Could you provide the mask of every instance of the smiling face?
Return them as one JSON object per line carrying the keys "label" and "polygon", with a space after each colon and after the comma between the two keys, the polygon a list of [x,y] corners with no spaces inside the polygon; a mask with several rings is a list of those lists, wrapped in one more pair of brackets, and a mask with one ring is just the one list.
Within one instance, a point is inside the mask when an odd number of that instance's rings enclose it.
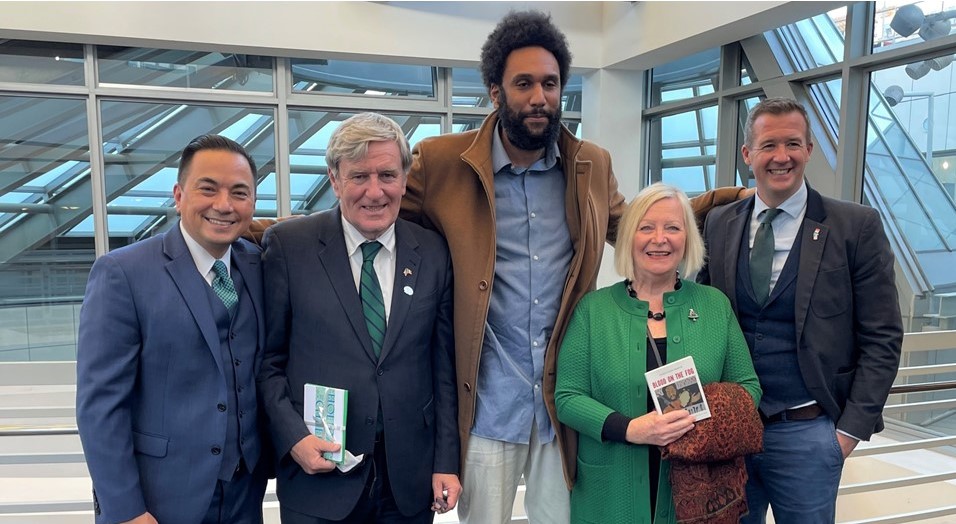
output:
{"label": "smiling face", "polygon": [[406,189],[406,175],[402,168],[402,162],[398,144],[393,141],[375,141],[368,143],[367,154],[362,158],[357,160],[341,159],[331,179],[334,192],[338,198],[342,216],[351,224],[367,239],[372,240],[384,233],[397,219],[401,201]]}
{"label": "smiling face", "polygon": [[213,256],[218,258],[224,255],[228,246],[238,238],[250,225],[255,207],[255,182],[249,163],[242,155],[226,150],[215,150],[207,149],[196,152],[185,172],[182,182],[175,185],[173,191],[176,208],[180,213],[183,226],[190,236]]}
{"label": "smiling face", "polygon": [[643,218],[639,222],[633,237],[632,252],[635,280],[654,280],[662,278],[673,279],[679,265],[683,259],[687,236],[683,209],[676,198],[662,198],[649,207]]}
{"label": "smiling face", "polygon": [[742,147],[742,152],[745,163],[750,166],[756,180],[757,192],[761,199],[771,207],[777,207],[796,192],[804,181],[804,170],[812,152],[813,146],[808,137],[808,131],[805,119],[798,111],[777,115],[765,112],[754,120],[751,143]]}
{"label": "smiling face", "polygon": [[561,77],[559,65],[553,54],[541,47],[534,46],[514,50],[508,56],[502,76],[502,86],[492,85],[490,92],[492,97],[497,103],[499,117],[509,142],[517,148],[531,151],[543,148],[556,139],[560,128]]}

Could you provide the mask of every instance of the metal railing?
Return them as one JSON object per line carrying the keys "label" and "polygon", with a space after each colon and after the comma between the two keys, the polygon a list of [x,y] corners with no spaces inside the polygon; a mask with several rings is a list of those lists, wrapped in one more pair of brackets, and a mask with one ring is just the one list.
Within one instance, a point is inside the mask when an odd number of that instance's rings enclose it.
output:
{"label": "metal railing", "polygon": [[[899,420],[903,416],[935,410],[943,413],[927,418],[939,421],[956,413],[956,399],[921,399],[909,401],[908,396],[922,396],[956,390],[956,381],[949,376],[956,374],[956,362],[919,365],[905,365],[898,370],[897,381],[891,391],[891,402],[884,407],[888,428],[907,431],[913,440],[863,445],[855,450],[848,460],[887,460],[895,454],[929,452],[956,462],[956,435],[935,432],[929,428]],[[885,479],[843,483],[839,489],[839,498],[917,487],[956,492],[956,466],[943,471],[898,475]],[[52,386],[75,385],[75,364],[71,362],[56,363],[14,363],[0,364],[0,384],[7,386]],[[92,512],[90,500],[61,500],[36,502],[0,502],[0,523],[7,517],[40,514],[65,514],[69,512]],[[86,463],[82,451],[34,451],[24,453],[0,452],[0,468],[34,466],[77,465]],[[909,334],[904,337],[903,364],[909,363],[915,355],[956,350],[956,330]],[[931,508],[842,522],[840,524],[887,524],[919,521],[956,515],[956,505],[947,504],[956,498],[947,494],[939,499],[939,505]],[[0,424],[0,439],[22,437],[45,438],[69,437],[78,434],[74,424],[50,425],[26,424],[14,426]],[[18,415],[44,413],[60,418],[72,408],[63,406],[36,406],[35,408],[17,407],[15,411]],[[264,503],[274,505],[277,501],[275,493],[269,490]]]}

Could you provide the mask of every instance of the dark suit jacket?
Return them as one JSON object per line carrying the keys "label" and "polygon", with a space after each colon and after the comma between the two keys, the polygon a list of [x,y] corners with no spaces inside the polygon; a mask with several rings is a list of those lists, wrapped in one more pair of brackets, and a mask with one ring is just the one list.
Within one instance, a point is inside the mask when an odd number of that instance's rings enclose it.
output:
{"label": "dark suit jacket", "polygon": [[[842,431],[865,440],[883,428],[882,410],[898,368],[903,332],[894,274],[894,257],[876,210],[856,204],[824,197],[808,186],[807,208],[800,235],[801,248],[796,287],[795,311],[796,341],[800,371],[809,392]],[[736,272],[739,249],[748,249],[742,242],[744,228],[749,227],[755,196],[712,210],[705,221],[704,235],[710,259],[708,265],[698,274],[698,281],[719,288],[729,297],[736,313]]]}
{"label": "dark suit jacket", "polygon": [[[438,234],[401,219],[395,224],[396,266],[391,308],[380,360],[375,358],[349,263],[339,209],[277,224],[268,230],[263,238],[268,336],[266,355],[258,380],[261,401],[278,454],[277,489],[280,503],[298,512],[336,521],[348,515],[362,494],[372,460],[379,408],[383,416],[387,461],[392,490],[401,513],[410,515],[427,509],[432,501],[431,474],[458,472],[459,453],[452,324],[452,275],[447,246]],[[306,382],[349,390],[346,447],[355,455],[366,454],[365,464],[344,475],[337,470],[309,476],[289,455],[291,448],[309,433],[303,421],[303,387]]]}
{"label": "dark suit jacket", "polygon": [[[77,360],[77,423],[99,507],[98,523],[126,521],[148,510],[161,523],[200,523],[211,502],[223,455],[210,452],[225,441],[227,420],[217,407],[231,397],[221,365],[219,335],[207,294],[208,285],[198,271],[177,223],[166,233],[111,252],[97,260],[90,273],[80,317]],[[232,264],[240,272],[258,318],[258,349],[253,366],[260,366],[265,333],[259,248],[244,240],[237,240],[232,246]]]}

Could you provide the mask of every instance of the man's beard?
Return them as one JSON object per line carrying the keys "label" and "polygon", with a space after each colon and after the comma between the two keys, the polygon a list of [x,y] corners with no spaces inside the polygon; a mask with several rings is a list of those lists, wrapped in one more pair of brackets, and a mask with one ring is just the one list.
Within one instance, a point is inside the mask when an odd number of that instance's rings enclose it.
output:
{"label": "man's beard", "polygon": [[[509,108],[507,100],[503,90],[501,90],[501,99],[498,110],[499,119],[504,128],[510,143],[519,149],[533,151],[545,148],[557,139],[561,124],[561,107],[550,113],[543,109],[536,109],[530,112],[512,112]],[[524,124],[524,118],[531,116],[547,116],[548,124],[540,134],[535,134]]]}

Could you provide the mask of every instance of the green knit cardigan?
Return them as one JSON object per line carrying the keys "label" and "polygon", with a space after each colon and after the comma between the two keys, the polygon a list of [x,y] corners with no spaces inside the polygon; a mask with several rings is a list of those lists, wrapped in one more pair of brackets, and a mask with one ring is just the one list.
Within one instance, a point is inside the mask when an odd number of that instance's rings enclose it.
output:
{"label": "green knit cardigan", "polygon": [[[623,282],[587,294],[576,307],[560,350],[557,369],[556,402],[558,419],[579,433],[576,477],[571,496],[572,523],[629,524],[674,523],[674,510],[668,478],[669,463],[662,461],[656,509],[649,508],[648,446],[603,441],[600,435],[609,413],[616,411],[631,419],[646,414],[649,393],[644,376],[646,369],[647,303],[629,297]],[[703,384],[719,381],[740,383],[758,404],[761,393],[748,348],[728,300],[718,289],[683,280],[680,289],[664,294],[667,336],[667,358],[669,362],[692,355]]]}

